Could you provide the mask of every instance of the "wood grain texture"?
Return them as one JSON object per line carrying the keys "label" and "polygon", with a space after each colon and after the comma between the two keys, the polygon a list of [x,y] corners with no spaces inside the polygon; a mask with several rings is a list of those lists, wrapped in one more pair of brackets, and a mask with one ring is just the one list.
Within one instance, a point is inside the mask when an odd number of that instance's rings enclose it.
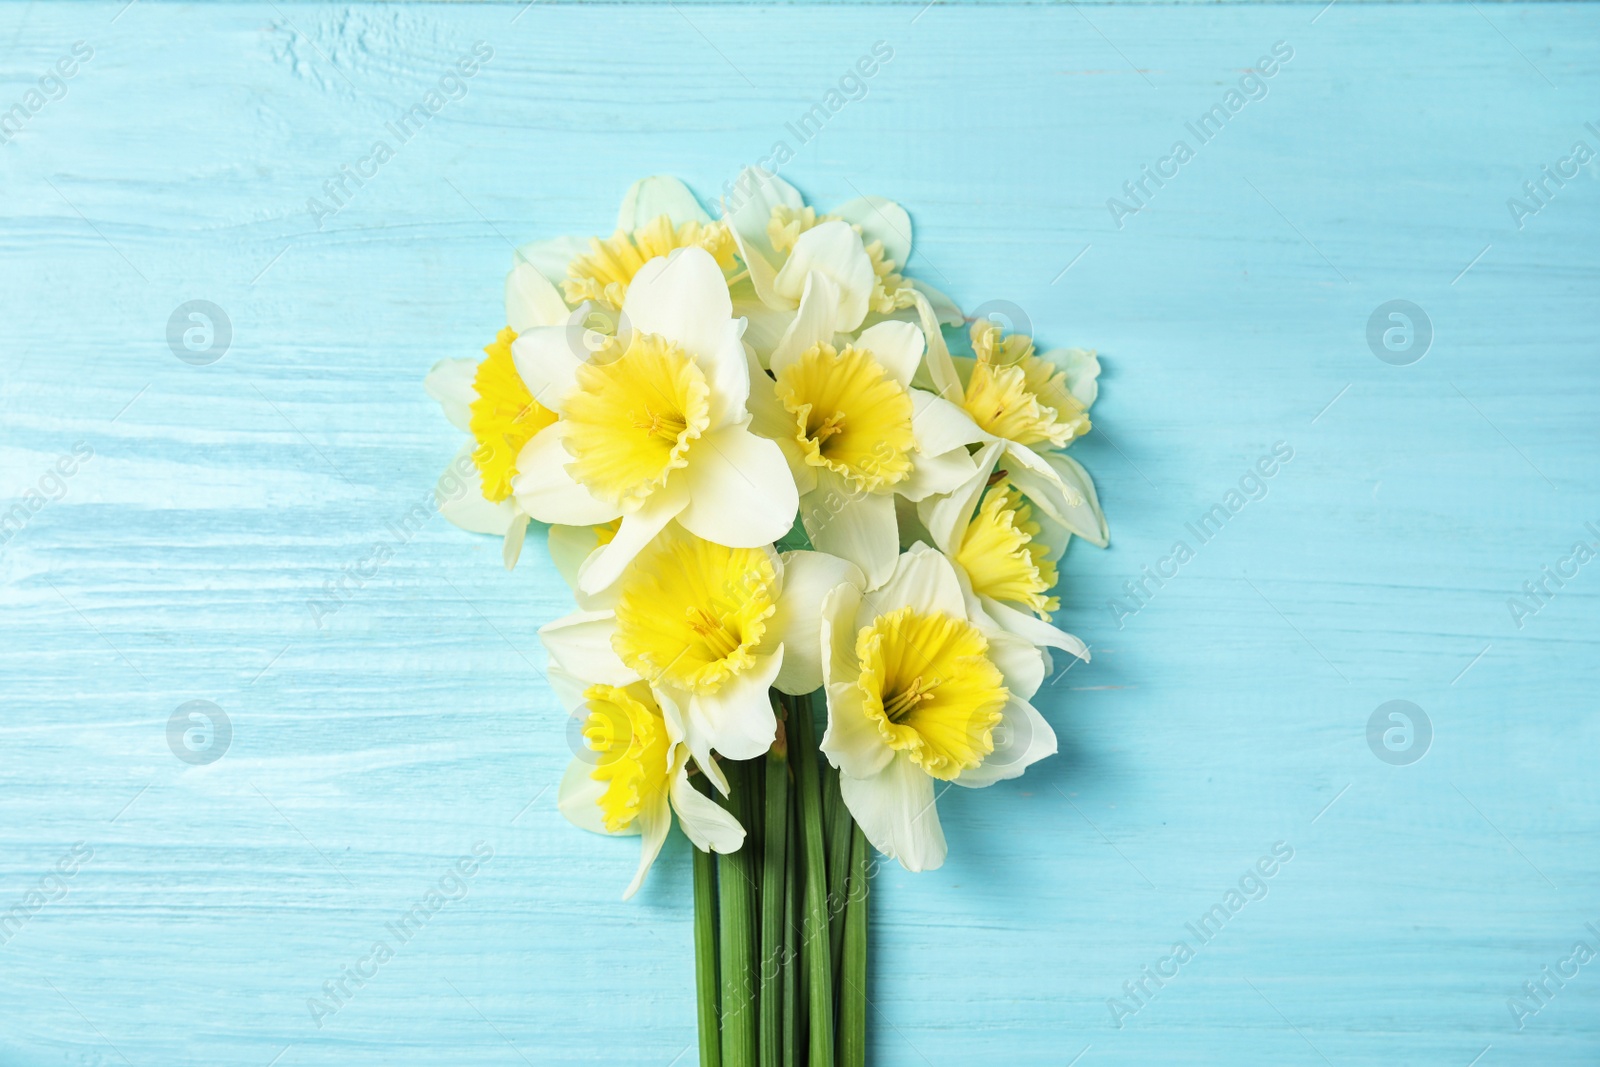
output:
{"label": "wood grain texture", "polygon": [[[872,914],[872,1063],[1592,1065],[1600,1054],[1600,961],[1582,969],[1518,1028],[1506,1002],[1600,927],[1597,563],[1582,570],[1518,628],[1506,600],[1596,534],[1600,183],[1589,165],[1518,230],[1506,202],[1600,125],[1600,7],[1561,4],[1112,7],[670,7],[171,5],[0,5],[1,112],[83,40],[95,54],[0,152],[5,194],[0,492],[22,498],[77,441],[94,453],[0,550],[0,913],[26,900],[78,841],[93,854],[0,949],[0,1065],[686,1064],[695,1054],[688,852],[674,841],[635,902],[619,903],[636,850],[570,829],[552,803],[569,752],[534,630],[569,606],[537,543],[509,576],[495,546],[431,518],[318,627],[308,603],[385,541],[460,442],[420,387],[436,358],[473,354],[494,335],[511,241],[608,229],[627,183],[652,171],[678,174],[708,196],[786,137],[796,156],[782,171],[821,205],[878,192],[907,204],[919,228],[912,268],[966,305],[1014,300],[1047,342],[1099,347],[1107,367],[1094,433],[1074,449],[1102,490],[1114,545],[1068,552],[1062,619],[1095,649],[1040,697],[1063,751],[1022,780],[940,800],[952,857],[937,873],[879,872]],[[494,58],[319,229],[305,205],[481,39]],[[1422,305],[1435,335],[1420,363],[1391,367],[1367,348],[1368,316],[1392,298]],[[1421,705],[1435,734],[1421,762],[1391,767],[1368,750],[1368,716],[1391,698]],[[173,309],[196,298],[225,308],[233,342],[213,366],[180,363],[165,340]],[[168,717],[196,698],[225,708],[234,737],[217,763],[186,765],[167,746]],[[895,55],[807,144],[785,131],[880,39]],[[1207,945],[1185,931],[1280,840],[1295,854]],[[1280,40],[1294,57],[1205,145],[1184,132]],[[1294,457],[1205,545],[1186,531],[1280,441]],[[479,842],[494,856],[404,945],[385,932]],[[1195,156],[1118,229],[1105,203],[1183,137]],[[1120,1028],[1106,1002],[1182,938],[1197,954]],[[306,1003],[383,938],[395,956],[318,1028]],[[1118,619],[1107,605],[1184,538],[1196,553],[1137,613]]]}

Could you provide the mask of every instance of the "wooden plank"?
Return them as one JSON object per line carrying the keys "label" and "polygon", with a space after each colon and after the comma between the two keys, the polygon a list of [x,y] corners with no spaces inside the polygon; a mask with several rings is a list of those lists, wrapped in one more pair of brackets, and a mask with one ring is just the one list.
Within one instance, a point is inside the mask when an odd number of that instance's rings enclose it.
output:
{"label": "wooden plank", "polygon": [[[928,875],[880,870],[873,910],[872,1063],[1050,1062],[1111,1063],[1591,1064],[1600,1050],[1600,976],[1584,966],[1518,1027],[1506,1004],[1597,927],[1596,575],[1586,566],[1518,626],[1506,603],[1600,526],[1595,351],[1600,224],[1593,164],[1518,225],[1506,203],[1581,142],[1599,150],[1597,8],[1568,4],[1332,6],[702,8],[436,5],[394,7],[11,5],[0,8],[4,113],[82,40],[94,53],[0,150],[6,200],[0,492],[54,496],[1,548],[0,915],[46,881],[77,841],[93,853],[3,945],[0,1064],[688,1063],[694,1027],[688,852],[673,842],[634,902],[619,903],[636,852],[569,828],[552,801],[569,750],[534,632],[570,603],[536,543],[508,576],[494,547],[433,519],[408,538],[393,532],[460,442],[420,389],[428,365],[491,340],[511,241],[607,229],[631,179],[674,172],[708,195],[788,140],[786,174],[822,205],[877,192],[906,203],[919,227],[913,270],[964,301],[1014,300],[1046,342],[1099,347],[1107,368],[1094,434],[1074,450],[1099,482],[1114,546],[1068,553],[1062,620],[1095,648],[1041,697],[1063,751],[1023,780],[941,798],[951,861]],[[1425,759],[1395,767],[1368,749],[1368,717],[1394,698],[1422,706],[1434,731]],[[1394,367],[1368,349],[1368,318],[1395,298],[1420,304],[1434,328],[1426,358]],[[194,367],[168,348],[168,317],[190,299],[225,308],[233,337],[219,362]],[[232,721],[230,749],[209,766],[174,758],[167,722],[189,700],[215,701]],[[1281,840],[1295,854],[1206,945],[1185,932]],[[404,144],[387,129],[481,39],[494,57]],[[894,57],[808,141],[788,132],[880,40]],[[1204,544],[1187,530],[1280,442],[1294,455]],[[404,944],[387,930],[481,842],[494,853]],[[306,203],[382,138],[395,156],[320,225]],[[1183,938],[1196,956],[1118,1028],[1109,1003]],[[1119,227],[1108,203],[1182,139],[1194,154]],[[317,1025],[307,1004],[382,941],[395,953]],[[1138,606],[1124,592],[1182,539],[1194,556]],[[1250,99],[1202,144],[1186,127],[1240,86]],[[79,441],[94,453],[57,487],[48,469]],[[1294,51],[1269,80],[1244,82],[1278,41]],[[324,587],[350,568],[363,573],[333,613]]]}

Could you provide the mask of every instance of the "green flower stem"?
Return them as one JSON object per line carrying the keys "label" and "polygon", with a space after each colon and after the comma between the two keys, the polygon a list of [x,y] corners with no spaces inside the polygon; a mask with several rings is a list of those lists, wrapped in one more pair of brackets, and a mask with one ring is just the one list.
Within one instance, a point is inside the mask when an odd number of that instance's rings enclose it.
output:
{"label": "green flower stem", "polygon": [[826,832],[828,889],[827,899],[830,934],[830,953],[834,975],[840,974],[852,834],[854,823],[842,798],[838,771],[827,765],[822,772],[824,780],[824,808]]}
{"label": "green flower stem", "polygon": [[697,1011],[701,1067],[721,1067],[716,934],[717,910],[714,855],[692,848],[693,858],[694,916],[694,944],[696,969]]}
{"label": "green flower stem", "polygon": [[[797,781],[794,794],[789,801],[789,912],[784,923],[784,933],[790,944],[789,966],[783,970],[787,977],[787,999],[784,1011],[784,1028],[794,1060],[794,1067],[805,1067],[806,1049],[811,1039],[810,1001],[807,996],[805,947],[800,927],[805,919],[805,854],[800,827],[800,794]],[[795,768],[794,760],[790,759],[789,768]],[[791,712],[789,722],[795,723]]]}
{"label": "green flower stem", "polygon": [[759,984],[759,1067],[782,1067],[784,1009],[783,975],[788,966],[784,951],[784,910],[787,884],[785,863],[787,841],[789,780],[784,723],[779,723],[777,740],[767,755],[764,775],[765,821],[762,838],[763,860],[761,879],[761,936],[758,978]]}
{"label": "green flower stem", "polygon": [[804,1042],[807,1035],[806,1022],[802,1009],[801,988],[804,973],[797,927],[802,892],[796,805],[790,781],[791,794],[786,821],[789,835],[789,846],[786,851],[784,885],[784,914],[783,1019],[783,1067],[801,1067],[804,1063]]}
{"label": "green flower stem", "polygon": [[852,825],[850,866],[844,923],[844,943],[839,995],[839,1067],[865,1067],[866,1055],[868,893],[869,870],[866,838],[859,826]]}
{"label": "green flower stem", "polygon": [[809,1064],[813,1067],[834,1067],[833,973],[826,898],[827,894],[822,815],[822,793],[819,781],[818,754],[811,719],[810,696],[794,700],[794,728],[790,739],[795,763],[805,875],[803,952],[807,976],[809,1023]]}
{"label": "green flower stem", "polygon": [[726,800],[727,807],[747,830],[747,847],[718,856],[719,949],[721,972],[722,1067],[757,1067],[757,998],[755,948],[757,920],[756,907],[758,869],[753,847],[748,844],[752,827],[751,793],[757,768],[753,763],[728,760],[721,763],[730,785],[730,795]]}

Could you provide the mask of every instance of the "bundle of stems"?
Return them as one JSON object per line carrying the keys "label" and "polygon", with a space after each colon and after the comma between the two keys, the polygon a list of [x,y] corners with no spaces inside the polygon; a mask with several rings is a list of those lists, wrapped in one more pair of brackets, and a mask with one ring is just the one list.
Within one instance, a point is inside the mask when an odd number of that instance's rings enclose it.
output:
{"label": "bundle of stems", "polygon": [[837,772],[819,757],[811,696],[789,697],[773,692],[780,724],[775,744],[763,759],[721,762],[731,789],[724,803],[746,828],[745,847],[730,854],[694,853],[695,945],[700,1062],[705,1067],[865,1067],[868,852],[866,840],[841,798]]}

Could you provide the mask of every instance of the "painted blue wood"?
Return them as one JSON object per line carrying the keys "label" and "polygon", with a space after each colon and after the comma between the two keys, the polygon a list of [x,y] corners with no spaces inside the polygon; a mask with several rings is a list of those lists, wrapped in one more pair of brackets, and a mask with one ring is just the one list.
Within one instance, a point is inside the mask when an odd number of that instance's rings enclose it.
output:
{"label": "painted blue wood", "polygon": [[[1093,434],[1075,450],[1099,481],[1114,545],[1068,552],[1062,618],[1095,649],[1042,696],[1063,752],[1021,781],[941,798],[951,861],[928,875],[883,870],[872,917],[874,1064],[1592,1064],[1600,1052],[1600,963],[1576,964],[1575,943],[1600,948],[1596,692],[1600,565],[1565,561],[1600,539],[1597,169],[1549,180],[1578,143],[1600,150],[1600,8],[1564,4],[1355,6],[710,8],[189,6],[106,4],[0,6],[0,106],[29,112],[0,151],[5,191],[0,491],[45,503],[0,548],[0,1064],[684,1064],[693,1035],[688,854],[673,843],[636,902],[618,903],[636,852],[567,827],[552,802],[568,749],[534,632],[569,602],[536,544],[507,576],[495,547],[431,518],[409,533],[404,520],[459,442],[420,387],[427,366],[492,339],[511,242],[608,228],[627,182],[649,172],[677,173],[707,194],[788,139],[786,174],[822,205],[871,191],[908,204],[919,230],[913,269],[965,303],[1014,300],[1047,342],[1098,347],[1107,367]],[[494,57],[335,214],[317,221],[306,206],[481,39]],[[219,361],[190,366],[168,346],[168,317],[192,299],[224,308],[232,335]],[[1389,300],[1414,302],[1432,326],[1425,358],[1393,366],[1368,347],[1369,317]],[[188,701],[214,701],[232,724],[222,759],[186,764],[169,748],[169,720]],[[1424,757],[1401,766],[1368,745],[1368,720],[1389,700],[1414,702],[1432,727]],[[880,40],[895,56],[807,142],[786,130]],[[350,967],[375,972],[317,1026],[306,1005]],[[441,886],[452,898],[398,936],[391,925]],[[1215,104],[1227,119],[1204,140],[1188,128]],[[1275,41],[1294,54],[1257,81]]]}

